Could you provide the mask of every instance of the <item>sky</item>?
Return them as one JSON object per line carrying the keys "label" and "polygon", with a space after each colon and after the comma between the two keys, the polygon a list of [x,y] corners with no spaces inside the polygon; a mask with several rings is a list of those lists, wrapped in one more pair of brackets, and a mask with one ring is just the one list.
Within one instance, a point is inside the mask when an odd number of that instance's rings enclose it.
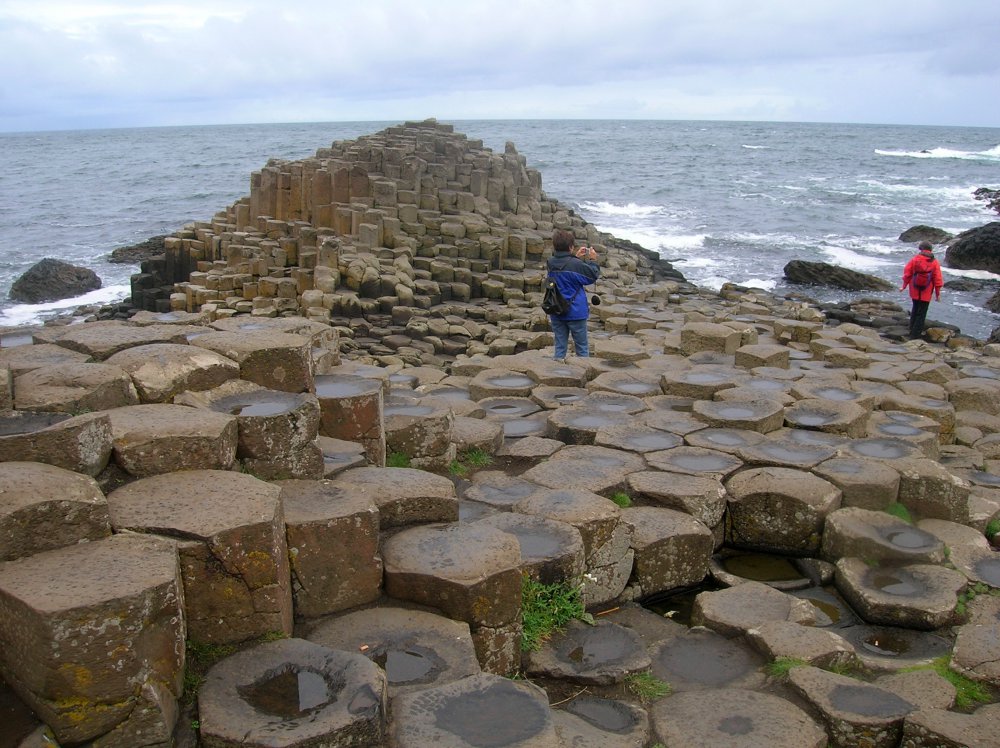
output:
{"label": "sky", "polygon": [[141,1],[0,0],[0,132],[119,127],[281,122],[507,119],[626,119],[800,121],[1000,127],[1000,8],[982,0],[499,0],[185,0]]}

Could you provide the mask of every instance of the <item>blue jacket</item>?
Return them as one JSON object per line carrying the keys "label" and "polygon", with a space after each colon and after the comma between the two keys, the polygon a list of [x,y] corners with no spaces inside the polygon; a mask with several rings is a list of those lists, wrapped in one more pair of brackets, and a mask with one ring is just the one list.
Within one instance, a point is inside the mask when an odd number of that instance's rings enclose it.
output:
{"label": "blue jacket", "polygon": [[584,286],[593,284],[600,276],[600,269],[596,262],[580,259],[567,252],[557,252],[547,261],[548,277],[554,279],[559,290],[570,303],[570,309],[566,314],[557,316],[560,320],[571,321],[589,318],[589,306],[587,294],[583,291]]}

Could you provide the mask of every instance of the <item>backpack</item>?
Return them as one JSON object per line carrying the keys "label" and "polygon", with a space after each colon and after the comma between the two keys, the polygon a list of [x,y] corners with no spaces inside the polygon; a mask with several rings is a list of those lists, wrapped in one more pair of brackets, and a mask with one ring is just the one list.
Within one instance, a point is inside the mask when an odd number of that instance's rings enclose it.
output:
{"label": "backpack", "polygon": [[550,278],[547,281],[541,305],[542,310],[548,315],[559,316],[566,314],[569,311],[570,305],[569,301],[565,298],[558,288],[554,280]]}
{"label": "backpack", "polygon": [[932,271],[929,267],[928,269],[914,272],[911,281],[913,288],[920,291],[930,287],[932,283]]}

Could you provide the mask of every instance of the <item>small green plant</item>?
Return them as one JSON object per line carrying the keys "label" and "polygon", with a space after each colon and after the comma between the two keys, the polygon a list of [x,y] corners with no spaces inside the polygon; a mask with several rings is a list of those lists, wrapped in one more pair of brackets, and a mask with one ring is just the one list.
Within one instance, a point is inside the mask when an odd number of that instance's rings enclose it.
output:
{"label": "small green plant", "polygon": [[909,524],[913,524],[913,518],[906,506],[898,502],[893,502],[888,505],[885,510],[887,513]]}
{"label": "small green plant", "polygon": [[195,702],[199,690],[205,680],[205,674],[214,664],[236,652],[236,646],[227,644],[207,644],[188,640],[186,644],[186,664],[183,679],[183,700],[187,703]]}
{"label": "small green plant", "polygon": [[632,499],[628,494],[622,491],[618,491],[609,498],[619,507],[626,508],[632,506]]}
{"label": "small green plant", "polygon": [[649,702],[669,695],[672,691],[672,687],[667,683],[657,678],[649,671],[626,675],[625,684],[629,691],[643,702]]}
{"label": "small green plant", "polygon": [[460,459],[462,463],[472,468],[482,468],[487,467],[492,464],[493,460],[492,455],[478,448],[473,448],[461,454]]}
{"label": "small green plant", "polygon": [[950,667],[950,654],[934,659],[929,665],[921,665],[903,669],[901,672],[907,672],[921,670],[932,670],[952,684],[956,690],[955,705],[959,708],[966,709],[982,703],[988,703],[993,700],[990,692],[984,685],[954,671]]}
{"label": "small green plant", "polygon": [[771,677],[778,679],[785,679],[793,668],[808,666],[808,662],[802,659],[798,658],[783,656],[779,656],[765,666],[766,673]]}
{"label": "small green plant", "polygon": [[967,587],[965,591],[961,593],[957,596],[957,602],[955,608],[955,612],[960,616],[964,616],[968,608],[968,604],[978,596],[984,594],[994,594],[994,589],[982,582],[978,582]]}
{"label": "small green plant", "polygon": [[448,469],[449,474],[454,476],[463,477],[469,472],[468,467],[460,461],[456,459],[449,464]]}
{"label": "small green plant", "polygon": [[410,457],[404,453],[394,452],[388,455],[386,459],[386,466],[389,467],[406,468],[410,467]]}
{"label": "small green plant", "polygon": [[593,624],[593,617],[585,611],[579,588],[560,583],[546,585],[536,581],[525,575],[522,579],[522,611],[523,627],[521,646],[522,651],[536,651],[547,638],[558,632],[572,619],[579,619]]}
{"label": "small green plant", "polygon": [[1000,533],[1000,518],[996,518],[989,521],[989,522],[986,526],[984,534],[991,542],[997,534]]}
{"label": "small green plant", "polygon": [[193,718],[190,722],[190,727],[195,730],[199,730],[200,728],[200,720],[194,719]]}

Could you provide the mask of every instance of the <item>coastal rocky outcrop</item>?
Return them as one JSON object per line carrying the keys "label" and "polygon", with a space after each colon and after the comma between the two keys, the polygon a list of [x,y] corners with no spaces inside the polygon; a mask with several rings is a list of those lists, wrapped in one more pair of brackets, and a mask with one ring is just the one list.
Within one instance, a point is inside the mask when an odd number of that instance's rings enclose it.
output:
{"label": "coastal rocky outcrop", "polygon": [[[813,303],[750,289],[699,290],[546,198],[512,146],[499,159],[438,123],[413,123],[330,149],[351,156],[346,207],[310,207],[342,222],[330,230],[303,217],[302,162],[257,175],[252,198],[165,241],[164,263],[198,268],[163,297],[150,273],[136,281],[137,298],[175,308],[141,311],[128,320],[0,331],[0,701],[0,735],[19,748],[53,744],[133,748],[174,745],[530,746],[779,745],[990,745],[995,742],[1000,690],[995,654],[1000,559],[993,544],[1000,520],[1000,348],[950,336],[905,342],[825,313]],[[601,246],[601,300],[590,320],[591,357],[557,363],[535,283],[558,224]],[[588,614],[528,647],[531,588],[554,584],[579,592]],[[382,206],[397,180],[422,187],[416,201]],[[960,701],[943,673],[979,689],[977,702]],[[428,158],[411,175],[407,158],[419,148]],[[412,205],[424,230],[401,226]]]}
{"label": "coastal rocky outcrop", "polygon": [[953,238],[954,235],[940,228],[920,224],[912,227],[901,233],[898,241],[915,244],[922,241],[927,241],[935,245],[944,243]]}
{"label": "coastal rocky outcrop", "polygon": [[59,300],[76,296],[101,288],[103,282],[91,269],[77,266],[52,258],[43,258],[15,280],[10,289],[9,296],[12,300],[32,304]]}
{"label": "coastal rocky outcrop", "polygon": [[952,268],[982,270],[1000,274],[1000,222],[995,221],[960,233],[948,244],[945,256],[945,264]]}
{"label": "coastal rocky outcrop", "polygon": [[883,279],[856,271],[822,262],[814,262],[799,260],[793,260],[786,264],[783,271],[786,279],[791,282],[797,284],[830,286],[855,291],[872,291],[891,290],[894,286]]}
{"label": "coastal rocky outcrop", "polygon": [[975,190],[973,194],[975,199],[985,201],[990,208],[1000,214],[1000,190],[982,187]]}

